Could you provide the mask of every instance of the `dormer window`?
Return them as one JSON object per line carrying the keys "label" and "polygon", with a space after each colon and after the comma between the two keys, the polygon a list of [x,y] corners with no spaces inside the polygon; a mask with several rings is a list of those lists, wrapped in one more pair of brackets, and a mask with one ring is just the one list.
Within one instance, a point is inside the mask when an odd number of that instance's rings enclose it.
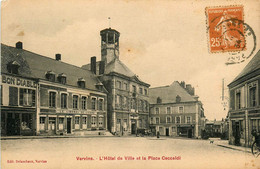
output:
{"label": "dormer window", "polygon": [[18,62],[14,61],[12,62],[10,62],[7,66],[8,72],[14,74],[18,74],[18,69],[20,66],[20,64]]}
{"label": "dormer window", "polygon": [[79,78],[78,81],[78,87],[83,88],[85,88],[85,79],[83,78]]}
{"label": "dormer window", "polygon": [[95,85],[98,90],[102,90],[103,86],[104,85],[100,82]]}
{"label": "dormer window", "polygon": [[159,97],[157,97],[157,104],[160,103],[158,104],[162,103],[162,99]]}
{"label": "dormer window", "polygon": [[46,74],[46,79],[50,81],[55,82],[55,73],[52,71],[48,71]]}
{"label": "dormer window", "polygon": [[176,97],[176,103],[180,103],[181,102],[181,98],[178,94]]}
{"label": "dormer window", "polygon": [[66,75],[64,73],[61,73],[60,75],[59,73],[58,80],[61,84],[66,84]]}

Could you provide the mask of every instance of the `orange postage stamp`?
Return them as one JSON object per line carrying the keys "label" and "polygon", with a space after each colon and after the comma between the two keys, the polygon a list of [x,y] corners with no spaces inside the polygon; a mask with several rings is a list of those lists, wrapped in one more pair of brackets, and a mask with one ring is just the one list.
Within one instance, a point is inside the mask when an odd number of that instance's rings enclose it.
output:
{"label": "orange postage stamp", "polygon": [[224,52],[229,52],[246,50],[246,45],[244,33],[243,20],[243,6],[227,6],[225,7],[208,7],[206,8],[206,12],[208,28],[208,32],[209,40],[208,38],[209,49],[211,53]]}

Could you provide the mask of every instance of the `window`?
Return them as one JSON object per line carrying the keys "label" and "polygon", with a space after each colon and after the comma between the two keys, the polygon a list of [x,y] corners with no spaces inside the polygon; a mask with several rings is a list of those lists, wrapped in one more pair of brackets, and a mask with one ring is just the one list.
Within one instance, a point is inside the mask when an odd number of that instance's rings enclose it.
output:
{"label": "window", "polygon": [[17,106],[18,104],[18,88],[16,87],[11,87],[10,85],[9,90],[9,105],[13,106]]}
{"label": "window", "polygon": [[48,71],[46,74],[47,81],[48,80],[54,82],[55,82],[55,73],[52,71]]}
{"label": "window", "polygon": [[46,117],[40,117],[40,124],[45,124]]}
{"label": "window", "polygon": [[166,121],[167,123],[171,123],[171,117],[167,116]]}
{"label": "window", "polygon": [[171,107],[167,107],[167,114],[171,114]]}
{"label": "window", "polygon": [[82,124],[86,125],[87,123],[87,117],[82,117]]}
{"label": "window", "polygon": [[99,103],[98,104],[99,110],[103,110],[103,99],[99,99]]}
{"label": "window", "polygon": [[144,94],[147,95],[148,95],[147,90],[148,89],[144,89]]}
{"label": "window", "polygon": [[66,84],[66,75],[62,73],[62,75],[61,73],[58,77],[58,82],[62,84]]}
{"label": "window", "polygon": [[249,91],[249,101],[250,107],[254,107],[257,105],[256,94],[257,96],[256,91],[256,86],[250,86]]}
{"label": "window", "polygon": [[119,96],[119,106],[122,107],[123,99],[123,97],[121,96]]}
{"label": "window", "polygon": [[191,117],[187,117],[186,119],[186,123],[191,123]]}
{"label": "window", "polygon": [[241,107],[241,94],[240,90],[236,92],[236,109],[240,109]]}
{"label": "window", "polygon": [[179,108],[179,113],[184,113],[184,108],[185,107],[181,106]]}
{"label": "window", "polygon": [[136,86],[134,84],[132,87],[133,91],[131,92],[136,93]]}
{"label": "window", "polygon": [[22,115],[21,130],[28,130],[32,129],[32,114],[28,114],[24,113]]}
{"label": "window", "polygon": [[10,62],[7,66],[8,72],[14,74],[18,74],[18,70],[20,66],[20,64],[18,62],[14,61],[12,62]]}
{"label": "window", "polygon": [[76,116],[78,117],[75,117],[75,124],[79,124],[80,123],[79,120],[80,122],[80,117]]}
{"label": "window", "polygon": [[91,119],[91,126],[94,127],[96,126],[96,116],[92,116]]}
{"label": "window", "polygon": [[155,110],[155,114],[159,114],[159,108],[156,108]]}
{"label": "window", "polygon": [[153,117],[151,117],[150,120],[150,124],[153,124]]}
{"label": "window", "polygon": [[128,102],[127,104],[128,100],[127,97],[123,97],[123,107],[126,108],[128,104]]}
{"label": "window", "polygon": [[148,111],[149,109],[149,104],[146,100],[145,102],[146,106],[145,110]]}
{"label": "window", "polygon": [[99,127],[103,127],[104,116],[103,118],[103,116],[99,116],[98,123]]}
{"label": "window", "polygon": [[63,124],[64,122],[64,118],[59,118],[59,124]]}
{"label": "window", "polygon": [[139,88],[139,93],[142,94],[143,94],[143,88]]}
{"label": "window", "polygon": [[61,108],[67,108],[67,94],[63,93],[61,95]]}
{"label": "window", "polygon": [[20,88],[20,96],[19,101],[21,106],[35,106],[35,90],[30,89],[26,89]]}
{"label": "window", "polygon": [[158,118],[156,118],[156,124],[159,124],[160,119]]}
{"label": "window", "polygon": [[120,89],[123,87],[121,85],[123,84],[119,81],[117,81],[116,86],[119,90]]}
{"label": "window", "polygon": [[40,125],[39,126],[40,130],[45,130],[45,123],[46,117],[40,117]]}
{"label": "window", "polygon": [[179,124],[180,124],[181,119],[179,118],[181,117],[176,117],[176,123]]}
{"label": "window", "polygon": [[85,88],[85,79],[83,78],[79,78],[78,81],[78,87],[81,88]]}
{"label": "window", "polygon": [[131,109],[136,109],[136,100],[135,99],[131,99]]}
{"label": "window", "polygon": [[139,128],[142,128],[142,119],[140,119],[138,120],[139,126]]}
{"label": "window", "polygon": [[128,84],[126,83],[124,83],[124,90],[128,90]]}
{"label": "window", "polygon": [[77,95],[73,95],[73,109],[78,109],[78,96]]}
{"label": "window", "polygon": [[94,110],[96,110],[96,98],[92,98],[91,101],[91,108]]}
{"label": "window", "polygon": [[82,99],[82,108],[84,111],[87,107],[87,97],[83,96]]}
{"label": "window", "polygon": [[53,108],[56,107],[56,92],[49,92],[49,107]]}

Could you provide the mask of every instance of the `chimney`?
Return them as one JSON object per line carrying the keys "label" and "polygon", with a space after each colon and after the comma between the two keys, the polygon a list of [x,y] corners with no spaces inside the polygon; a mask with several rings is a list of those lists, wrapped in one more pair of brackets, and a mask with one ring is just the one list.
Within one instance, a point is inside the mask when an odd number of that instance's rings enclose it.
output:
{"label": "chimney", "polygon": [[55,57],[56,60],[59,61],[61,60],[61,54],[56,54]]}
{"label": "chimney", "polygon": [[186,87],[187,92],[192,96],[194,96],[194,88],[189,84],[187,84]]}
{"label": "chimney", "polygon": [[176,97],[176,103],[180,103],[181,102],[181,98],[178,94]]}
{"label": "chimney", "polygon": [[95,75],[96,73],[96,56],[92,56],[94,57],[91,57],[91,70]]}
{"label": "chimney", "polygon": [[19,49],[23,49],[23,43],[19,41],[16,43],[16,48]]}
{"label": "chimney", "polygon": [[105,68],[105,61],[100,61],[99,66],[99,75],[100,75],[104,74]]}
{"label": "chimney", "polygon": [[182,80],[180,84],[185,90],[185,82],[183,81]]}

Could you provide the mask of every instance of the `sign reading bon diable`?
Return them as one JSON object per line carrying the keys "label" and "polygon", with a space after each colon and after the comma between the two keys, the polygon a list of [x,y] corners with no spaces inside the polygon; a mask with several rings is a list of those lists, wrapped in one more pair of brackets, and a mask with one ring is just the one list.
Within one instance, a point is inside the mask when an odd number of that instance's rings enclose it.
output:
{"label": "sign reading bon diable", "polygon": [[12,77],[3,75],[1,76],[2,80],[1,79],[2,83],[6,83],[7,84],[19,86],[26,87],[36,88],[37,85],[36,82],[35,82],[31,80],[24,79],[17,77]]}

